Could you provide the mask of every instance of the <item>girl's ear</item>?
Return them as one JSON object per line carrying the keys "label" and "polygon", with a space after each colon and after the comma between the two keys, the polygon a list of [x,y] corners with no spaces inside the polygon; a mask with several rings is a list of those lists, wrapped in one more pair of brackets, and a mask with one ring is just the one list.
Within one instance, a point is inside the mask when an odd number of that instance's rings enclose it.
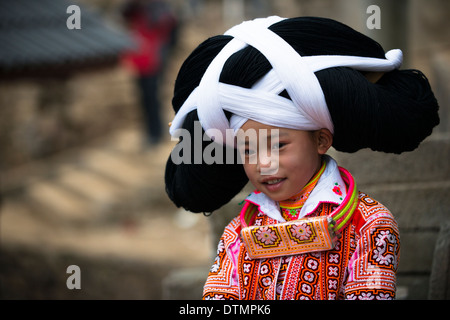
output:
{"label": "girl's ear", "polygon": [[325,128],[316,131],[316,132],[318,152],[320,155],[325,154],[332,145],[333,141],[333,136],[329,130]]}

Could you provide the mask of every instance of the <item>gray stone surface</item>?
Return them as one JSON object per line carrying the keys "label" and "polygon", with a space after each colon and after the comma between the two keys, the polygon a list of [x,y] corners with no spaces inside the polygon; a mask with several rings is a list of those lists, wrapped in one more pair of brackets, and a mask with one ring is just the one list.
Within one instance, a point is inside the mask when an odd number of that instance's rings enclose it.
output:
{"label": "gray stone surface", "polygon": [[433,257],[432,268],[430,279],[428,298],[431,299],[443,299],[447,300],[450,299],[450,220],[448,220],[444,223],[442,223],[436,244]]}
{"label": "gray stone surface", "polygon": [[203,288],[210,268],[186,268],[175,270],[165,277],[162,284],[163,287],[162,292],[162,298],[166,300],[198,300],[202,298]]}

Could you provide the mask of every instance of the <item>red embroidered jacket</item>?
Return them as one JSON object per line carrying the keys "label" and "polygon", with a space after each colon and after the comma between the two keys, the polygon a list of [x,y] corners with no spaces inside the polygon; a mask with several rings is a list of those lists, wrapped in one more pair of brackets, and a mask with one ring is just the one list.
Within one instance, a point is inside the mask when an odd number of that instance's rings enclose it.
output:
{"label": "red embroidered jacket", "polygon": [[[228,224],[219,242],[216,259],[211,269],[204,288],[203,299],[210,299],[355,299],[395,299],[396,281],[396,273],[398,266],[400,250],[399,234],[397,224],[389,210],[381,204],[363,193],[359,193],[359,203],[350,223],[343,232],[334,249],[328,251],[265,259],[250,259],[244,246],[240,239],[240,221],[238,216]],[[265,225],[277,223],[273,219],[259,212],[255,224]],[[332,204],[322,204],[313,215],[328,215],[333,209]]]}

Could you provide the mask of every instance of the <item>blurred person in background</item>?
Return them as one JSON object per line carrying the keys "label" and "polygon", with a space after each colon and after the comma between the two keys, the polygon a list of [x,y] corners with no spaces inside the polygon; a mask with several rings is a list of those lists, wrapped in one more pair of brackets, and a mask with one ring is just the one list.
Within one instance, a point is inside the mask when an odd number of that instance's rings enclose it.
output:
{"label": "blurred person in background", "polygon": [[167,1],[159,0],[128,0],[121,9],[121,14],[135,42],[135,47],[123,53],[123,62],[136,76],[138,89],[140,94],[140,104],[142,108],[142,115],[144,122],[145,137],[144,144],[145,148],[156,145],[160,142],[162,137],[161,112],[161,104],[159,100],[159,82],[164,73],[167,60],[170,50],[174,45],[176,41],[176,34],[178,23],[175,15],[170,5]]}

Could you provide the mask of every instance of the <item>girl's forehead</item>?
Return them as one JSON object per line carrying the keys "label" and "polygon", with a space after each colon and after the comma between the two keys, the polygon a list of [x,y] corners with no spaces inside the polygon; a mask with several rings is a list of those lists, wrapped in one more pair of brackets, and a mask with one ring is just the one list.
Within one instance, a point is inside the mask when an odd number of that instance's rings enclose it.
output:
{"label": "girl's forehead", "polygon": [[248,120],[242,125],[241,129],[244,131],[251,129],[266,129],[267,131],[274,130],[282,130],[286,128],[284,128],[276,127],[252,120]]}
{"label": "girl's forehead", "polygon": [[262,123],[253,120],[249,120],[243,124],[240,129],[244,133],[254,132],[259,135],[275,136],[277,137],[288,136],[297,133],[302,130],[291,129],[280,127],[273,126]]}

